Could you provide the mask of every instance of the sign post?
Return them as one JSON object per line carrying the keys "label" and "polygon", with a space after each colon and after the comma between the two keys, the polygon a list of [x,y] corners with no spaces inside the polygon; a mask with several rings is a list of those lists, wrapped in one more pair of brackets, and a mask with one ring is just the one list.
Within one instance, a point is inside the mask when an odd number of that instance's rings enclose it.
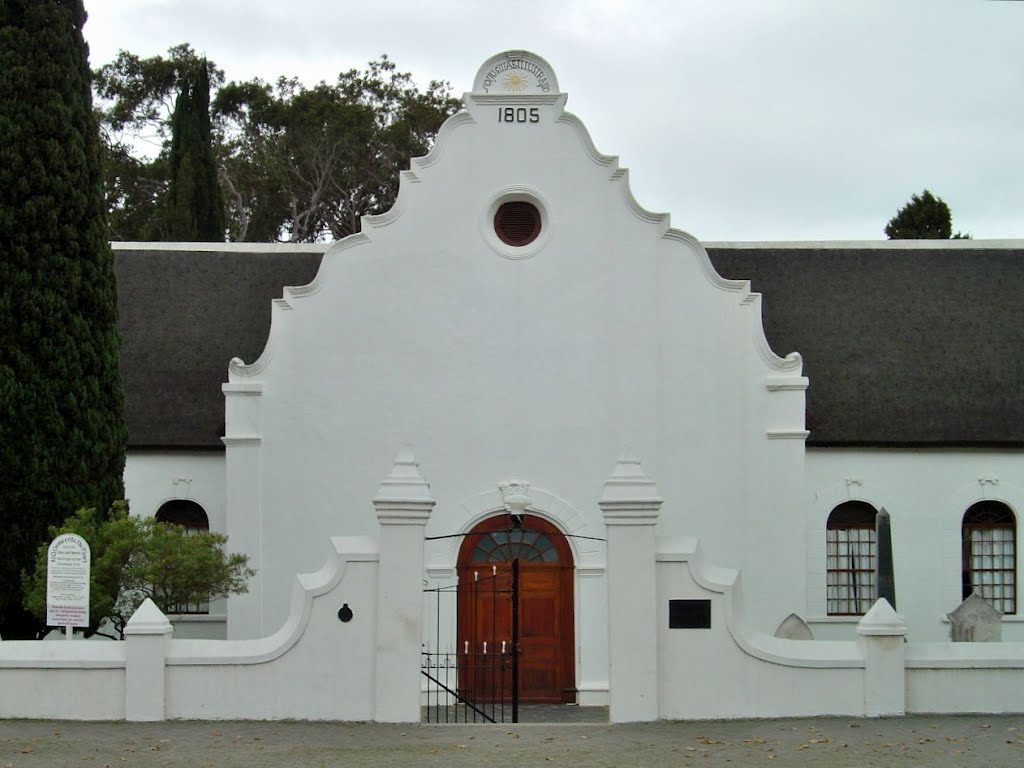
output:
{"label": "sign post", "polygon": [[89,623],[89,595],[91,556],[90,548],[85,538],[71,533],[58,536],[49,545],[47,559],[47,626],[64,626],[67,640],[72,639],[74,627],[87,627]]}

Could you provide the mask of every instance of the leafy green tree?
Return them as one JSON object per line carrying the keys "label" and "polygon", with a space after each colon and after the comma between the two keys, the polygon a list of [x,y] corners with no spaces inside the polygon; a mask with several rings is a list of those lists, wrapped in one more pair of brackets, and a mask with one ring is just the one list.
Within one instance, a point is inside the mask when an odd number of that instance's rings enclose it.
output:
{"label": "leafy green tree", "polygon": [[925,189],[921,195],[914,194],[911,199],[887,224],[884,231],[888,239],[953,239],[970,239],[970,234],[952,233],[952,224],[951,211],[945,202]]}
{"label": "leafy green tree", "polygon": [[[144,59],[122,50],[115,60],[99,68],[94,75],[94,88],[98,101],[104,153],[104,178],[111,237],[116,240],[159,240],[164,238],[170,168],[171,123],[177,96],[186,86],[186,79],[206,61],[185,44],[170,48],[166,57],[156,56]],[[223,82],[223,73],[207,62],[206,68],[212,87]]]}
{"label": "leafy green tree", "polygon": [[[417,88],[408,73],[401,73],[386,56],[361,71],[342,72],[333,84],[322,82],[308,89],[296,79],[280,78],[274,85],[258,80],[223,84],[223,73],[209,66],[213,96],[211,114],[213,139],[229,237],[238,241],[310,241],[340,238],[359,230],[361,215],[387,211],[397,196],[399,172],[408,167],[409,158],[427,153],[442,122],[459,108],[446,83],[432,82],[423,91]],[[141,59],[125,51],[97,73],[97,94],[105,105],[102,114],[108,151],[108,191],[114,236],[123,239],[148,239],[164,237],[151,214],[163,215],[159,202],[167,196],[171,164],[172,106],[176,94],[186,91],[186,75],[200,60],[188,45],[178,45],[164,57]]]}
{"label": "leafy green tree", "polygon": [[[90,576],[90,627],[85,634],[104,634],[107,626],[122,639],[126,623],[141,603],[148,597],[165,613],[173,613],[181,606],[247,592],[248,579],[256,573],[248,565],[247,555],[225,553],[227,539],[224,535],[210,532],[187,532],[183,527],[128,515],[126,504],[114,505],[107,516],[98,515],[95,509],[80,509],[60,526],[49,528],[50,539],[64,533],[76,533],[89,541],[92,557]],[[47,543],[37,549],[33,572],[24,574],[22,588],[25,608],[40,620],[46,620]]]}
{"label": "leafy green tree", "polygon": [[[117,502],[109,515],[100,515],[95,508],[83,508],[64,520],[60,526],[50,526],[49,540],[65,533],[77,534],[89,542],[92,559],[90,573],[90,626],[86,631],[87,636],[96,632],[102,620],[113,615],[118,594],[120,590],[121,573],[132,550],[138,546],[135,528],[128,521],[124,502]],[[25,609],[44,623],[46,617],[47,557],[48,543],[39,545],[32,570],[23,574],[22,581]]]}
{"label": "leafy green tree", "polygon": [[[226,118],[228,139],[224,148],[224,176],[235,197],[231,200],[235,223],[233,230],[236,239],[312,241],[331,234],[331,223],[345,217],[362,201],[364,187],[378,184],[371,169],[374,116],[370,107],[352,100],[338,89],[322,83],[309,90],[296,80],[279,79],[276,90],[258,80],[241,84],[230,83],[220,90],[214,106]],[[360,165],[370,178],[360,175]]]}
{"label": "leafy green tree", "polygon": [[88,51],[81,32],[86,16],[81,0],[3,0],[0,4],[0,532],[0,633],[4,638],[33,637],[40,628],[36,619],[24,612],[19,598],[21,570],[30,567],[49,527],[83,505],[105,510],[122,496],[126,438],[120,377],[116,287],[105,219],[98,126],[92,107]]}
{"label": "leafy green tree", "polygon": [[170,145],[169,172],[163,239],[179,241],[223,241],[225,233],[223,207],[217,176],[217,167],[212,144],[210,117],[210,81],[208,64],[204,58],[183,78],[172,117],[172,136]]}

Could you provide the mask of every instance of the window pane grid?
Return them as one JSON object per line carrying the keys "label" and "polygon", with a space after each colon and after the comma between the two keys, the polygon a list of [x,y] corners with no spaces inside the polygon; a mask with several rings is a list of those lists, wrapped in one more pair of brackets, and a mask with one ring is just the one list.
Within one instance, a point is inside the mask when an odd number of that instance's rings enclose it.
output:
{"label": "window pane grid", "polygon": [[192,603],[170,604],[167,611],[172,614],[209,614],[209,602],[199,602],[197,603]]}
{"label": "window pane grid", "polygon": [[874,529],[867,527],[836,528],[826,530],[827,602],[827,612],[831,615],[861,615],[867,612],[873,603],[876,591],[875,570],[876,546]]}
{"label": "window pane grid", "polygon": [[998,502],[981,502],[971,507],[964,516],[962,531],[963,553],[963,598],[975,592],[1004,614],[1016,614],[1015,574],[1016,570],[1016,521],[1011,509]]}
{"label": "window pane grid", "polygon": [[558,562],[558,552],[550,538],[544,534],[534,531],[514,531],[497,531],[484,534],[474,548],[471,558],[471,562],[509,562],[514,559],[538,562]]}

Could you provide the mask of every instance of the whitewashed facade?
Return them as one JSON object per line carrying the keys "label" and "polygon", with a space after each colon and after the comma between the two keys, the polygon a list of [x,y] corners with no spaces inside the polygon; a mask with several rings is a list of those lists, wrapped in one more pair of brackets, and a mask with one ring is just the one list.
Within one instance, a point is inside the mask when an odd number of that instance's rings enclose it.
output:
{"label": "whitewashed facade", "polygon": [[[625,452],[641,456],[667,501],[657,529],[662,536],[699,536],[708,558],[744,568],[749,618],[756,626],[772,626],[806,599],[804,527],[804,387],[799,354],[781,358],[768,347],[760,325],[759,300],[746,283],[719,278],[698,241],[636,204],[616,159],[597,152],[580,120],[564,110],[565,99],[547,62],[530,56],[522,69],[497,71],[498,89],[487,78],[508,59],[504,53],[483,65],[463,112],[447,121],[430,156],[413,162],[394,208],[327,252],[313,284],[288,289],[274,307],[269,340],[259,360],[231,363],[226,392],[227,530],[233,546],[250,555],[258,572],[247,595],[228,600],[227,638],[258,637],[273,631],[286,616],[290,577],[318,560],[330,535],[374,535],[377,523],[367,502],[399,445],[414,445],[437,502],[426,535],[466,533],[477,521],[504,510],[498,484],[515,479],[531,484],[532,510],[565,533],[602,539],[607,533],[595,503],[614,462]],[[585,702],[606,700],[609,661],[603,648],[609,625],[605,551],[601,542],[574,538],[577,689]],[[508,201],[528,201],[542,216],[539,237],[523,247],[506,245],[496,235],[495,211]],[[434,581],[454,580],[458,539],[429,546],[426,564]],[[499,86],[510,71],[522,78],[512,93]]]}
{"label": "whitewashed facade", "polygon": [[[826,601],[825,526],[829,513],[841,502],[854,498],[890,511],[894,518],[893,533],[898,608],[914,639],[938,643],[949,638],[948,614],[960,603],[961,545],[960,524],[965,511],[977,501],[999,499],[1016,511],[1024,508],[1024,490],[1018,478],[1024,477],[1024,457],[1017,451],[946,449],[819,449],[806,449],[800,492],[801,524],[791,532],[806,570],[800,581],[806,594],[789,602],[777,604],[760,628],[772,631],[791,611],[808,621],[818,639],[853,639],[859,616],[827,616]],[[222,531],[224,456],[210,453],[156,454],[130,454],[126,474],[127,492],[137,513],[151,514],[170,498],[192,498],[210,513],[211,529]],[[578,595],[602,601],[604,592],[602,551],[596,545],[578,561]],[[209,617],[176,617],[175,622],[190,637],[226,637],[226,606],[214,604]],[[428,557],[429,572],[436,582],[453,577],[454,550],[435,544]],[[578,635],[593,638],[593,644],[579,650],[582,658],[595,652],[595,665],[601,666],[606,652],[600,621],[581,626]],[[1003,616],[1003,639],[1024,642],[1024,615]],[[309,554],[308,569],[330,549],[326,539]],[[188,496],[178,494],[176,477],[193,477]],[[495,484],[485,505],[500,505],[500,495]],[[743,562],[715,558],[720,565],[743,569]],[[590,510],[594,517],[601,486],[591,493]],[[682,530],[704,541],[702,527]],[[484,510],[465,518],[474,521]],[[432,521],[431,531],[444,529]]]}
{"label": "whitewashed facade", "polygon": [[[211,606],[209,615],[172,617],[178,637],[227,637],[226,641],[167,639],[161,616],[144,617],[162,639],[150,643],[169,670],[161,708],[129,703],[107,717],[297,717],[416,720],[421,587],[455,582],[462,535],[494,515],[508,515],[502,485],[528,484],[529,512],[566,535],[572,559],[573,696],[582,704],[610,704],[613,719],[1024,710],[1013,683],[1024,670],[1024,630],[1017,615],[1003,617],[1003,644],[973,649],[948,647],[948,614],[961,600],[962,519],[967,508],[987,498],[1024,510],[1024,455],[1019,447],[807,445],[807,389],[816,385],[797,350],[770,348],[762,322],[762,298],[747,281],[722,277],[701,242],[635,202],[617,158],[601,154],[567,104],[551,66],[536,55],[513,50],[484,62],[461,111],[442,127],[433,150],[403,173],[399,200],[389,213],[364,219],[362,232],[324,249],[312,283],[285,288],[272,305],[270,331],[260,355],[225,361],[223,451],[152,445],[129,453],[125,479],[133,513],[153,514],[169,500],[194,500],[257,570],[248,593]],[[892,520],[898,615],[881,602],[866,616],[828,616],[825,531],[831,510],[851,499],[889,510]],[[327,681],[354,674],[359,692],[342,706],[319,687],[309,701],[252,708],[252,692],[276,676],[306,680],[316,665]],[[956,669],[1002,670],[1007,682],[985,703],[984,683],[969,683],[965,700],[949,700]],[[672,600],[709,600],[710,631],[670,628]],[[330,666],[331,633],[375,662],[358,668]],[[816,640],[805,643],[771,636],[790,613],[806,621]],[[8,642],[6,668],[60,668]],[[158,245],[150,248],[228,255],[242,246]],[[350,625],[333,618],[342,602],[356,614]],[[957,245],[1018,251],[1019,243]],[[92,666],[127,668],[109,653]],[[883,249],[882,244],[841,244],[848,249]],[[189,697],[197,684],[212,704]],[[56,716],[41,703],[31,716]],[[714,244],[721,253],[744,244]],[[0,715],[18,709],[0,700]],[[932,709],[931,694],[948,698]]]}

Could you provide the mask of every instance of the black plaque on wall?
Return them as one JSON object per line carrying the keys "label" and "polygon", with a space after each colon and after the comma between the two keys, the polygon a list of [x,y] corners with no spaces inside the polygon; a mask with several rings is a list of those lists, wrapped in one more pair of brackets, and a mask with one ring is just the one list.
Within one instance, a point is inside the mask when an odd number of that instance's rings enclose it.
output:
{"label": "black plaque on wall", "polygon": [[711,629],[711,600],[705,600],[669,599],[669,629]]}

